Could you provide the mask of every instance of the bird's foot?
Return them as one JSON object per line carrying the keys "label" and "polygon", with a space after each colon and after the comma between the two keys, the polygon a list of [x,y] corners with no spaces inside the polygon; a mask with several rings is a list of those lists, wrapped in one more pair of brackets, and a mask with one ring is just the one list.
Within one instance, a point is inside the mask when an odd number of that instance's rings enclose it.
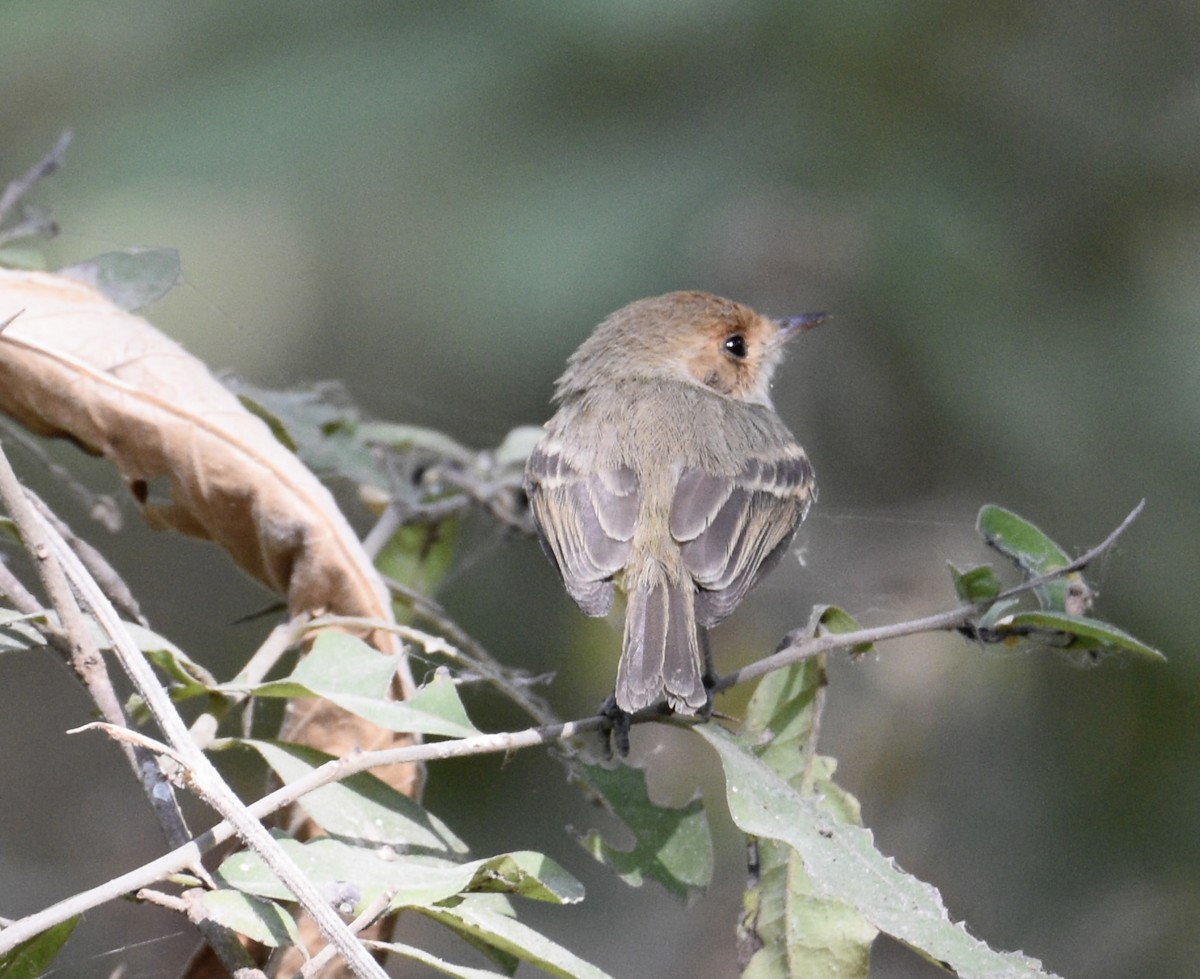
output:
{"label": "bird's foot", "polygon": [[632,715],[617,706],[615,694],[609,696],[600,709],[599,714],[608,719],[609,725],[600,731],[603,748],[607,757],[612,757],[614,753],[619,757],[623,758],[627,756],[630,748],[630,732]]}

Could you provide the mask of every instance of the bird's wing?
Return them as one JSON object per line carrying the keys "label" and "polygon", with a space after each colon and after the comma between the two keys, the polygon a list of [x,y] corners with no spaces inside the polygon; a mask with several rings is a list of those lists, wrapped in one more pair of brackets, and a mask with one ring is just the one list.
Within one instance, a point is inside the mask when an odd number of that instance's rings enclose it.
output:
{"label": "bird's wing", "polygon": [[813,469],[800,448],[793,445],[788,453],[770,458],[751,458],[737,475],[717,475],[700,468],[689,468],[681,472],[668,518],[672,535],[680,545],[684,563],[698,587],[696,617],[702,625],[712,626],[731,613],[762,574],[771,568],[785,552],[816,493]]}
{"label": "bird's wing", "polygon": [[602,616],[610,610],[614,594],[613,575],[627,564],[639,506],[638,480],[633,470],[625,466],[583,474],[567,459],[556,440],[547,437],[532,452],[526,468],[526,488],[542,545],[556,565],[569,593],[587,615]]}

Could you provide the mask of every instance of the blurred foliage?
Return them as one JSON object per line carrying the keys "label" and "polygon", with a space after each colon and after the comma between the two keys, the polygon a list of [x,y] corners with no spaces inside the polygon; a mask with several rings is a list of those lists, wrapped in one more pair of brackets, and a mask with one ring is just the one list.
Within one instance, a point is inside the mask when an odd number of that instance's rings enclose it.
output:
{"label": "blurred foliage", "polygon": [[[1075,671],[1053,662],[927,641],[886,647],[856,664],[833,661],[825,746],[885,852],[940,889],[949,908],[1000,947],[1021,947],[1064,976],[1187,975],[1198,955],[1200,759],[1192,587],[1200,572],[1200,384],[1200,125],[1200,8],[1176,2],[774,3],[763,0],[353,4],[15,1],[5,4],[0,42],[0,173],[21,172],[68,126],[77,133],[64,170],[38,196],[62,221],[54,265],[133,245],[178,248],[186,282],[147,315],[206,361],[269,386],[336,377],[371,416],[435,428],[470,446],[493,445],[516,424],[542,420],[562,360],[603,315],[637,296],[689,286],[721,291],[772,313],[829,308],[837,318],[806,338],[777,380],[776,403],[814,458],[822,496],[801,536],[805,565],[781,568],[714,639],[725,666],[767,651],[818,602],[836,602],[870,625],[941,603],[946,559],[968,568],[985,558],[970,528],[980,502],[996,498],[1050,530],[1072,554],[1095,542],[1143,495],[1150,504],[1113,563],[1098,567],[1098,610],[1169,656],[1169,666]],[[124,773],[99,776],[104,747],[66,742],[79,707],[68,677],[29,660],[5,657],[0,683],[31,694],[0,721],[3,744],[43,731],[45,753],[7,761],[0,822],[21,853],[0,842],[0,915],[12,916],[89,883],[98,869],[77,847],[119,859],[155,839],[118,816]],[[504,662],[559,675],[547,692],[564,713],[595,707],[611,684],[617,634],[576,614],[534,545],[463,527],[464,560],[438,598]],[[220,675],[258,640],[228,623],[249,611],[244,583],[204,547],[134,529],[114,540],[76,521],[127,575],[155,626]],[[684,915],[652,890],[605,892],[564,834],[562,859],[607,910],[571,947],[619,975],[725,975],[740,894],[717,891]],[[487,792],[495,804],[459,830],[480,853],[518,827],[540,845],[573,816],[545,787],[556,768],[520,758],[505,771],[474,761],[430,785],[433,809],[457,793]],[[635,746],[652,764],[651,792],[689,794],[696,759],[667,737]],[[102,951],[161,931],[136,913],[83,921],[74,940]],[[516,777],[545,794],[536,814],[499,797]],[[106,489],[114,477],[65,448],[52,457]],[[91,804],[65,806],[57,793],[81,780],[95,786]],[[736,878],[742,856],[729,833],[716,875]],[[179,949],[157,944],[140,953],[157,967]],[[195,594],[228,610],[197,622]],[[61,976],[94,976],[97,964],[83,957]]]}

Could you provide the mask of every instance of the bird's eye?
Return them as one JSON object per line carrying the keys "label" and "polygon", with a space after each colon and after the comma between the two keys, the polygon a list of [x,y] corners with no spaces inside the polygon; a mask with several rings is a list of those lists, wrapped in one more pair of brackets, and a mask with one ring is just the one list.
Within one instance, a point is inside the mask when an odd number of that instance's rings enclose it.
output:
{"label": "bird's eye", "polygon": [[747,354],[746,343],[743,335],[735,333],[726,338],[723,343],[723,349],[732,356],[740,360],[745,358]]}

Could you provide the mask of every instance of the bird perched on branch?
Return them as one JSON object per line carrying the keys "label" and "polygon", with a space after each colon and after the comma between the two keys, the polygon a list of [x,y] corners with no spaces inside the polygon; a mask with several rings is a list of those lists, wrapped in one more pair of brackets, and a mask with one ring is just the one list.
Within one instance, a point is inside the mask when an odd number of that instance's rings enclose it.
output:
{"label": "bird perched on branch", "polygon": [[527,463],[525,485],[542,544],[571,595],[586,615],[606,616],[619,590],[626,598],[623,648],[615,688],[615,708],[626,716],[664,700],[671,710],[688,715],[708,710],[711,673],[703,631],[727,617],[766,571],[784,554],[816,493],[813,470],[802,448],[776,414],[769,395],[772,378],[789,337],[824,320],[824,313],[770,319],[741,304],[692,290],[636,301],[607,317],[571,357],[554,393],[558,407]]}

